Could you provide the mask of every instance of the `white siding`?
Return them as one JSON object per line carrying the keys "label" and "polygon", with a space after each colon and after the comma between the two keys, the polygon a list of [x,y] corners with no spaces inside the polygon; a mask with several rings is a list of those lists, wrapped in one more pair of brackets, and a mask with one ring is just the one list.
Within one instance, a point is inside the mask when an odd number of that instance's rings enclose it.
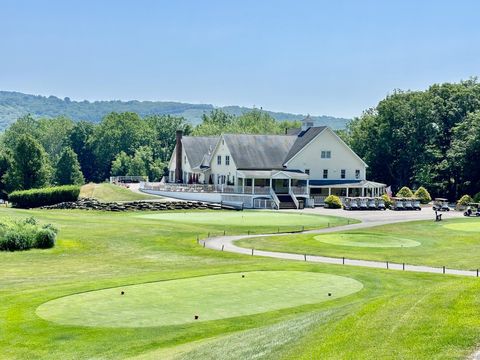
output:
{"label": "white siding", "polygon": [[[212,156],[211,161],[211,172],[214,176],[215,184],[218,184],[218,177],[221,176],[229,177],[231,182],[234,177],[234,184],[237,185],[237,169],[232,156],[222,137],[219,142]],[[221,155],[221,165],[217,165],[217,157]],[[226,156],[230,156],[230,164],[226,166]]]}
{"label": "white siding", "polygon": [[[356,156],[352,152],[345,144],[343,144],[331,130],[327,128],[315,139],[311,143],[305,147],[293,158],[287,164],[288,169],[310,170],[310,180],[323,180],[323,169],[328,170],[328,179],[337,180],[341,180],[341,169],[346,170],[345,180],[355,180],[355,171],[360,169],[360,180],[364,180],[366,175],[366,165]],[[331,159],[321,159],[321,151],[331,151]]]}

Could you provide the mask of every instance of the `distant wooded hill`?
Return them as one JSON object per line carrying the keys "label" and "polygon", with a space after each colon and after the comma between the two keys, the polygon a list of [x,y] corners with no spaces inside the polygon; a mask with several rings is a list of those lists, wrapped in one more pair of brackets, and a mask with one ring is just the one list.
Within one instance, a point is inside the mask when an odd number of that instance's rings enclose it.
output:
{"label": "distant wooded hill", "polygon": [[[134,112],[142,116],[157,114],[166,114],[185,117],[193,126],[200,123],[203,114],[212,111],[215,107],[209,104],[194,104],[175,102],[153,101],[96,101],[92,102],[86,101],[73,101],[68,98],[61,99],[54,96],[49,97],[26,94],[18,92],[0,91],[0,133],[22,115],[30,114],[35,117],[55,117],[64,115],[74,120],[85,120],[98,123],[106,114],[113,112]],[[335,129],[343,129],[351,119],[339,118],[328,116],[310,116],[316,121],[317,125],[327,125]],[[278,120],[302,120],[306,115],[265,111]],[[219,107],[224,111],[234,115],[239,115],[252,109],[236,106]]]}

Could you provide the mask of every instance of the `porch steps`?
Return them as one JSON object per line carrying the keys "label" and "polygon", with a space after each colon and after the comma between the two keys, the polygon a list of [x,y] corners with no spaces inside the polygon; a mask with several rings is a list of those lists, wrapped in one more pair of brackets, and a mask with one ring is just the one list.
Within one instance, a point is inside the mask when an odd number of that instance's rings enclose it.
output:
{"label": "porch steps", "polygon": [[280,209],[297,209],[297,208],[293,200],[290,195],[286,194],[277,194],[277,196],[280,201]]}

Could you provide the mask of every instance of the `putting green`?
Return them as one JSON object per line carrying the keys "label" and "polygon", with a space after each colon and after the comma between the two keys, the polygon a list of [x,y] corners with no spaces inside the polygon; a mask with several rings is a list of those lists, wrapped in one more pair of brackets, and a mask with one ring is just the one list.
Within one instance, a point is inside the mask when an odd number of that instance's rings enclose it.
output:
{"label": "putting green", "polygon": [[330,234],[319,235],[314,237],[318,241],[334,245],[346,246],[363,247],[389,248],[392,247],[413,247],[421,245],[421,243],[413,240],[392,236],[387,234],[369,233],[334,233]]}
{"label": "putting green", "polygon": [[[53,300],[41,305],[36,312],[41,318],[63,325],[70,325],[96,327],[147,327],[184,324],[193,322],[214,320],[254,314],[302,305],[318,303],[352,294],[362,289],[363,285],[354,279],[328,274],[294,271],[258,271],[254,272],[223,274],[127,286],[76,294]],[[199,316],[199,320],[194,320],[195,315]]]}
{"label": "putting green", "polygon": [[241,211],[210,212],[189,211],[185,212],[166,212],[143,215],[139,215],[139,217],[167,221],[207,225],[215,225],[222,224],[226,225],[273,226],[317,226],[325,225],[342,219],[315,215],[288,213],[282,213],[267,211]]}
{"label": "putting green", "polygon": [[460,231],[473,232],[480,232],[480,221],[476,221],[472,219],[474,221],[462,222],[450,223],[443,225],[446,228],[450,230]]}

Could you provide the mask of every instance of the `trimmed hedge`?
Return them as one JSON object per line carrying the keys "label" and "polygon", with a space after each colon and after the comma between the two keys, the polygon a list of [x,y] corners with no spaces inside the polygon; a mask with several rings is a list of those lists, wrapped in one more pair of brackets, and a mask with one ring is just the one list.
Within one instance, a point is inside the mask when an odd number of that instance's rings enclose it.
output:
{"label": "trimmed hedge", "polygon": [[410,188],[409,188],[406,186],[404,186],[397,192],[396,197],[403,198],[412,198],[414,195]]}
{"label": "trimmed hedge", "polygon": [[432,200],[431,197],[431,196],[427,190],[423,187],[419,187],[414,194],[414,197],[419,199],[420,200],[422,204],[427,204]]}
{"label": "trimmed hedge", "polygon": [[473,200],[469,195],[464,195],[458,200],[457,205],[462,206],[466,206],[470,203],[474,201]]}
{"label": "trimmed hedge", "polygon": [[15,191],[9,194],[9,200],[14,207],[23,208],[31,208],[57,204],[63,202],[70,202],[78,200],[80,192],[80,187],[75,185],[65,185],[67,186],[50,187],[46,188]]}
{"label": "trimmed hedge", "polygon": [[343,207],[341,201],[339,197],[334,195],[330,195],[325,199],[325,203],[326,207],[336,209]]}

